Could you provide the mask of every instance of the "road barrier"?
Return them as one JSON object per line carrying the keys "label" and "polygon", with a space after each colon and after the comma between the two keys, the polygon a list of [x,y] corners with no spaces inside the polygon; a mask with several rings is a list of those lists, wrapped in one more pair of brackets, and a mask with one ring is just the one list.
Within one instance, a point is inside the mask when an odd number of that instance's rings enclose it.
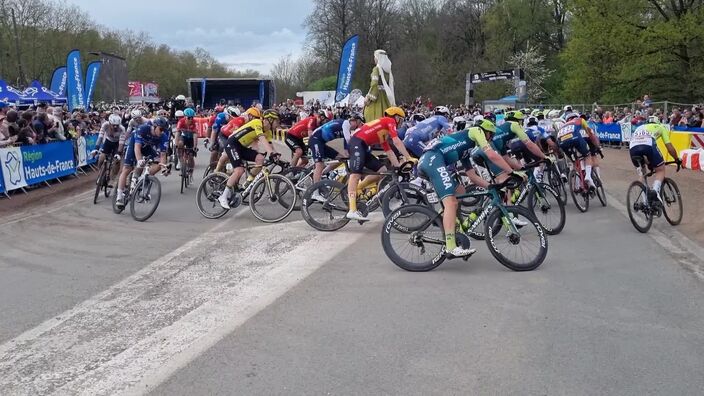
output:
{"label": "road barrier", "polygon": [[0,149],[0,166],[2,170],[0,174],[0,194],[4,194],[10,191],[46,182],[67,176],[76,174],[81,167],[90,166],[98,160],[89,156],[90,152],[95,149],[98,134],[90,134],[71,141],[58,141],[45,144],[8,147]]}
{"label": "road barrier", "polygon": [[680,153],[680,157],[682,161],[682,166],[687,169],[698,170],[704,170],[704,149],[688,149],[684,150]]}
{"label": "road barrier", "polygon": [[[619,146],[630,141],[631,133],[639,126],[634,126],[629,123],[615,123],[607,124],[590,122],[589,125],[596,133],[602,143]],[[672,128],[671,137],[671,142],[678,153],[680,153],[680,158],[682,152],[691,148],[704,148],[704,128],[692,128],[675,126],[677,127]],[[672,161],[673,159],[669,154],[662,141],[658,140],[657,144],[666,161]]]}

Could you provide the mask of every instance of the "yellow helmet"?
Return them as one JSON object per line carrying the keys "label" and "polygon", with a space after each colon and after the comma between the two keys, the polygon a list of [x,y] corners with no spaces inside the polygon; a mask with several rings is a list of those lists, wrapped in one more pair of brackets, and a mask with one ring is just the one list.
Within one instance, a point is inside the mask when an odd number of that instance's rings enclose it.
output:
{"label": "yellow helmet", "polygon": [[263,116],[264,119],[271,119],[278,120],[279,118],[279,113],[272,109],[269,109],[264,111]]}
{"label": "yellow helmet", "polygon": [[245,113],[250,115],[252,117],[257,118],[261,118],[261,114],[260,110],[255,107],[252,107],[248,109]]}
{"label": "yellow helmet", "polygon": [[496,127],[494,123],[487,119],[484,119],[477,124],[478,127],[487,132],[494,133],[496,132]]}
{"label": "yellow helmet", "polygon": [[404,118],[406,117],[404,110],[399,107],[393,106],[385,110],[385,115],[390,117],[397,116]]}
{"label": "yellow helmet", "polygon": [[515,110],[517,111],[510,111],[507,113],[506,114],[506,118],[509,119],[515,119],[521,121],[526,117],[522,111]]}

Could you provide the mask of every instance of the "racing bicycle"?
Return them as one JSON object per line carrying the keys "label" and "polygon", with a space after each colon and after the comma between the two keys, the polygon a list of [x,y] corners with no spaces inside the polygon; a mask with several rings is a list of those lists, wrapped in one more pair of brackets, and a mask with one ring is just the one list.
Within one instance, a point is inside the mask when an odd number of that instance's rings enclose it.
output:
{"label": "racing bicycle", "polygon": [[[647,233],[651,227],[654,217],[659,217],[664,215],[669,224],[674,226],[680,224],[683,216],[683,204],[679,188],[673,179],[666,177],[663,182],[660,193],[660,199],[652,199],[649,193],[651,190],[647,180],[651,176],[656,172],[652,171],[645,173],[647,162],[647,158],[642,156],[637,156],[632,159],[639,164],[638,168],[643,175],[643,182],[639,181],[634,181],[629,187],[627,195],[627,208],[630,220],[634,227],[641,233]],[[676,161],[665,162],[665,165],[676,164],[679,172],[681,164]]]}
{"label": "racing bicycle", "polygon": [[113,179],[114,165],[119,171],[119,166],[120,156],[116,154],[111,158],[105,158],[99,171],[98,177],[96,181],[96,185],[93,202],[94,204],[98,204],[98,198],[102,189],[105,198],[110,198],[114,188]]}
{"label": "racing bicycle", "polygon": [[[160,181],[156,177],[149,174],[149,170],[152,165],[160,165],[162,168],[162,174],[167,177],[171,170],[171,164],[162,167],[157,160],[149,159],[144,167],[137,167],[128,175],[129,185],[129,189],[125,193],[125,206],[121,208],[117,206],[117,193],[113,195],[112,205],[114,213],[119,214],[129,205],[132,218],[137,221],[143,222],[149,219],[156,211],[160,202],[161,196],[161,186]],[[136,175],[138,170],[141,170],[141,176]]]}

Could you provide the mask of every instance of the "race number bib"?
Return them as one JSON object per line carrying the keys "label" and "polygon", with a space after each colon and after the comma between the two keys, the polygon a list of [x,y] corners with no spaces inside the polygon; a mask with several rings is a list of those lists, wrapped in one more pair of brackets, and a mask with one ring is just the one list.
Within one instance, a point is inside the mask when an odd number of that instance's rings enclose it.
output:
{"label": "race number bib", "polygon": [[561,142],[569,140],[573,138],[574,136],[575,129],[575,125],[566,125],[559,129],[557,136],[558,140]]}
{"label": "race number bib", "polygon": [[639,145],[647,145],[652,146],[653,142],[653,136],[643,128],[637,128],[633,133],[631,137],[630,145],[631,147]]}

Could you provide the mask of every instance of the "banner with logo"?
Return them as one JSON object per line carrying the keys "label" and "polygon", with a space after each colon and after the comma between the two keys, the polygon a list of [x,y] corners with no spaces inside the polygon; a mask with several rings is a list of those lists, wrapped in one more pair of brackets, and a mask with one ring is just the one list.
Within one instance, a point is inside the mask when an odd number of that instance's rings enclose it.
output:
{"label": "banner with logo", "polygon": [[349,95],[352,89],[352,81],[356,63],[358,43],[359,38],[357,34],[348,39],[343,48],[341,54],[337,78],[337,84],[335,96],[335,102],[339,102]]}
{"label": "banner with logo", "polygon": [[11,103],[16,103],[20,101],[21,92],[7,85],[5,81],[0,79],[0,101]]}
{"label": "banner with logo", "polygon": [[[4,188],[3,175],[1,171],[0,174],[0,194],[3,193],[7,192],[6,191],[5,186]],[[2,166],[1,163],[0,166]]]}
{"label": "banner with logo", "polygon": [[129,81],[128,84],[129,96],[132,97],[142,97],[143,95],[143,85],[141,82],[137,81]]}
{"label": "banner with logo", "polygon": [[87,68],[86,75],[86,83],[85,96],[84,101],[87,108],[91,106],[93,99],[95,89],[99,75],[102,64],[102,61],[94,61],[89,64]]}
{"label": "banner with logo", "polygon": [[60,97],[66,96],[67,72],[66,66],[62,66],[55,69],[53,73],[51,82],[50,86],[50,90],[55,93]]}
{"label": "banner with logo", "polygon": [[76,152],[78,167],[86,166],[87,165],[91,165],[97,162],[99,156],[91,157],[90,154],[92,151],[97,149],[96,145],[98,137],[98,134],[92,133],[84,136],[80,136],[75,142],[76,146]]}
{"label": "banner with logo", "polygon": [[151,82],[143,84],[144,94],[145,97],[155,98],[159,98],[158,91],[158,84],[157,84],[153,82]]}
{"label": "banner with logo", "polygon": [[5,184],[4,188],[8,191],[64,176],[70,175],[75,173],[73,142],[69,141],[60,142],[38,145],[4,148],[0,150],[0,155],[3,179]]}
{"label": "banner with logo", "polygon": [[79,50],[72,50],[67,57],[67,68],[68,72],[67,83],[67,90],[68,108],[70,112],[77,108],[86,108],[82,68],[81,59]]}
{"label": "banner with logo", "polygon": [[621,126],[617,123],[606,124],[590,122],[589,126],[597,135],[600,141],[600,142],[617,143],[621,143],[623,140]]}

